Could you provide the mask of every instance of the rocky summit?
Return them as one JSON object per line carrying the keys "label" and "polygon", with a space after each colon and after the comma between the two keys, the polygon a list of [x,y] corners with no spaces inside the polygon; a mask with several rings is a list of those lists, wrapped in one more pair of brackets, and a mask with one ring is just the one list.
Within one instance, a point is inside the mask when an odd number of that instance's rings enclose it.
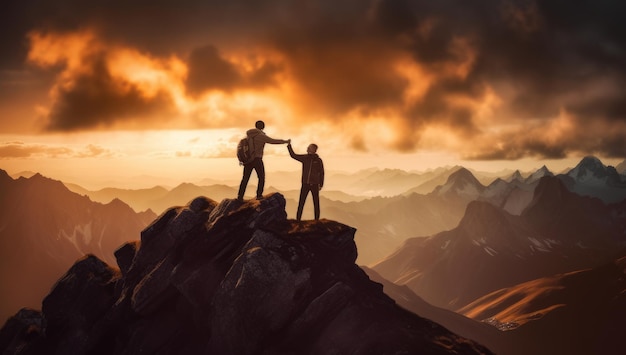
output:
{"label": "rocky summit", "polygon": [[403,309],[383,293],[381,284],[372,281],[355,263],[357,251],[354,241],[355,229],[330,220],[300,222],[286,218],[284,197],[276,192],[262,199],[243,202],[227,199],[219,203],[204,197],[196,198],[186,206],[168,209],[141,233],[141,240],[125,244],[115,251],[118,268],[113,268],[91,254],[77,261],[57,283],[43,301],[41,310],[23,309],[7,321],[0,332],[0,353],[5,354],[420,354],[490,354],[489,350],[474,342],[454,334],[437,324]]}

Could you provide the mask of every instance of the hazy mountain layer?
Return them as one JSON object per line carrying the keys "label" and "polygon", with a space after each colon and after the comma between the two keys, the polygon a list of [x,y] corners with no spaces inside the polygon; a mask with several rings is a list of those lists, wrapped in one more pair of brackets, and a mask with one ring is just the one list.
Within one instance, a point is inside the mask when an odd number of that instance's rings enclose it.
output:
{"label": "hazy mountain layer", "polygon": [[520,216],[515,216],[486,202],[475,201],[470,203],[463,218],[458,227],[431,237],[410,239],[399,250],[373,268],[383,276],[396,283],[408,286],[427,301],[434,305],[450,309],[456,309],[489,292],[540,277],[596,266],[613,259],[625,243],[624,229],[626,214],[624,205],[604,205],[600,200],[577,195],[567,190],[559,179],[552,177],[543,177],[536,189],[533,201]]}
{"label": "hazy mountain layer", "polygon": [[[463,216],[468,202],[475,200],[486,201],[514,215],[520,215],[532,200],[535,187],[542,176],[555,176],[544,166],[534,172],[523,175],[518,171],[498,179],[481,172],[472,172],[459,166],[420,173],[408,172],[396,169],[370,169],[351,174],[345,173],[329,173],[327,186],[340,187],[340,190],[324,189],[321,194],[322,217],[339,220],[354,226],[359,230],[356,241],[360,248],[359,264],[372,265],[395,251],[408,238],[433,235],[456,227]],[[105,203],[119,197],[138,211],[149,209],[161,213],[170,206],[183,205],[196,196],[209,196],[218,201],[235,196],[237,187],[217,184],[202,186],[187,183],[183,183],[170,190],[159,187],[139,190],[105,189],[91,192],[74,185],[70,185],[71,190],[90,196],[93,200]],[[580,194],[601,197],[609,194],[615,201],[619,195],[626,197],[626,188],[614,184],[610,186],[592,179],[576,182],[568,175],[559,175],[569,189]],[[280,192],[287,198],[287,214],[294,217],[300,190],[286,190],[274,188],[270,185],[265,192]],[[589,167],[600,171],[611,170],[596,159],[588,156],[572,171],[583,172]],[[304,210],[303,219],[313,219],[312,202],[310,197]],[[281,178],[287,176],[297,180],[297,174],[281,172]],[[584,187],[591,181],[597,183],[591,188]],[[250,185],[247,191],[251,194],[255,187]],[[369,197],[375,191],[382,196]],[[584,176],[596,176],[585,172]],[[487,186],[482,184],[491,181]]]}
{"label": "hazy mountain layer", "polygon": [[92,202],[87,196],[81,196],[70,191],[60,182],[46,178],[36,174],[29,178],[13,179],[0,169],[0,288],[0,320],[24,306],[36,306],[50,289],[53,284],[76,259],[87,253],[92,253],[109,262],[114,261],[113,251],[122,243],[135,237],[156,216],[153,212],[136,213],[127,205],[118,199],[106,204]]}

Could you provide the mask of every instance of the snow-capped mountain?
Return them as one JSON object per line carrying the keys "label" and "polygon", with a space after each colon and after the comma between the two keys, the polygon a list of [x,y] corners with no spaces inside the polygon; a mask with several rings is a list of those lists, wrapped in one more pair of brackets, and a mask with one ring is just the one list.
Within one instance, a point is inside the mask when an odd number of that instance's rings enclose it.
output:
{"label": "snow-capped mountain", "polygon": [[519,215],[522,211],[532,199],[533,190],[536,184],[527,184],[522,181],[515,179],[509,182],[501,179],[497,179],[486,187],[479,197],[479,200],[490,202],[494,205],[502,208],[512,214]]}
{"label": "snow-capped mountain", "polygon": [[461,197],[467,200],[474,200],[478,198],[485,188],[468,169],[462,168],[450,175],[445,184],[438,187],[433,191],[433,194],[444,197]]}
{"label": "snow-capped mountain", "polygon": [[426,238],[408,239],[402,247],[386,259],[372,268],[384,277],[401,285],[406,285],[432,305],[454,310],[489,292],[540,277],[591,267],[610,260],[625,245],[624,226],[626,210],[623,205],[607,206],[599,200],[579,196],[567,190],[561,181],[554,177],[544,177],[539,182],[532,201],[520,216],[514,216],[490,203],[479,201],[470,202],[463,218],[457,228]]}
{"label": "snow-capped mountain", "polygon": [[598,185],[602,186],[609,185],[616,185],[620,186],[624,185],[621,180],[621,178],[614,167],[606,166],[597,158],[593,156],[587,156],[581,160],[581,162],[574,168],[567,173],[567,176],[571,177],[576,183],[588,185]]}
{"label": "snow-capped mountain", "polygon": [[615,168],[611,166],[605,166],[598,158],[591,156],[587,156],[574,168],[564,175],[559,175],[571,191],[584,196],[590,196],[597,197],[608,203],[623,201],[626,197],[626,181],[624,181]]}
{"label": "snow-capped mountain", "polygon": [[538,183],[540,178],[544,176],[555,176],[544,166],[533,173],[524,179],[518,170],[508,180],[497,179],[489,185],[482,193],[478,199],[489,202],[497,206],[514,215],[520,215],[521,213],[531,201],[533,196],[533,192]]}

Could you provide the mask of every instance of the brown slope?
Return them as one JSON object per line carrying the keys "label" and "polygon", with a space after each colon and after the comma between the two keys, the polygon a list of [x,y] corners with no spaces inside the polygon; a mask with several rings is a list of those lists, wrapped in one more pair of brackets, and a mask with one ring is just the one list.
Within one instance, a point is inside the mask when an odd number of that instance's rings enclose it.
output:
{"label": "brown slope", "polygon": [[620,354],[626,347],[626,341],[623,337],[626,332],[626,256],[615,261],[599,267],[538,279],[488,294],[462,308],[459,312],[476,320],[488,322],[506,331],[508,335],[516,344],[523,344],[515,354],[531,353],[536,354],[552,354],[556,353],[579,354]]}

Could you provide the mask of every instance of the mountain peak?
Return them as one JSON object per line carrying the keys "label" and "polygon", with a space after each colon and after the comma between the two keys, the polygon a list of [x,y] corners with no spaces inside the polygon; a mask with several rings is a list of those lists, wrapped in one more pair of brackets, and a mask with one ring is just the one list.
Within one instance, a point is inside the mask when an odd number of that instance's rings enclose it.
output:
{"label": "mountain peak", "polygon": [[[354,241],[355,228],[333,221],[297,221],[287,219],[284,196],[276,192],[261,199],[242,202],[228,198],[219,203],[204,197],[198,197],[185,206],[168,209],[141,233],[141,241],[128,243],[115,252],[120,271],[92,256],[79,260],[56,285],[45,299],[39,318],[29,314],[33,327],[1,331],[4,338],[21,340],[20,350],[37,348],[40,353],[154,353],[169,354],[192,353],[236,354],[347,353],[368,353],[375,348],[383,353],[474,354],[490,354],[489,350],[474,342],[455,335],[437,324],[406,311],[383,293],[382,285],[374,282],[355,263],[357,251]],[[38,326],[45,318],[45,327]],[[335,335],[341,331],[341,340]]]}
{"label": "mountain peak", "polygon": [[579,163],[568,175],[575,177],[580,177],[588,171],[592,172],[594,175],[601,176],[605,175],[606,169],[606,165],[605,167],[601,160],[594,156],[585,156]]}
{"label": "mountain peak", "polygon": [[547,176],[554,176],[554,175],[544,164],[542,167],[537,170],[525,179],[525,183],[530,184],[535,183],[535,182],[540,180],[542,177]]}
{"label": "mountain peak", "polygon": [[482,223],[486,222],[489,225],[493,225],[495,220],[496,221],[500,219],[504,212],[500,209],[490,203],[482,201],[471,201],[468,205],[464,216],[460,222],[458,227],[466,228],[471,225],[474,225],[478,220]]}
{"label": "mountain peak", "polygon": [[471,200],[476,199],[485,188],[467,168],[461,168],[450,175],[445,184],[436,188],[433,192],[441,196],[449,195],[460,196]]}
{"label": "mountain peak", "polygon": [[600,159],[592,155],[590,155],[582,158],[581,163],[580,161],[579,165],[588,165],[603,166],[603,165]]}
{"label": "mountain peak", "polygon": [[543,211],[549,210],[556,207],[565,205],[571,194],[561,179],[554,177],[547,176],[540,179],[538,184],[534,191],[534,196],[531,203],[526,210],[536,209],[538,205],[550,206],[542,208]]}
{"label": "mountain peak", "polygon": [[520,171],[519,170],[515,170],[515,171],[507,180],[508,182],[517,181],[521,182],[525,180],[524,179]]}
{"label": "mountain peak", "polygon": [[622,185],[623,185],[620,177],[615,168],[611,166],[606,166],[597,158],[593,156],[586,156],[580,161],[578,165],[566,174],[575,180],[577,183],[581,183],[590,186]]}
{"label": "mountain peak", "polygon": [[13,180],[9,174],[4,170],[0,169],[0,186],[5,182],[11,181]]}

